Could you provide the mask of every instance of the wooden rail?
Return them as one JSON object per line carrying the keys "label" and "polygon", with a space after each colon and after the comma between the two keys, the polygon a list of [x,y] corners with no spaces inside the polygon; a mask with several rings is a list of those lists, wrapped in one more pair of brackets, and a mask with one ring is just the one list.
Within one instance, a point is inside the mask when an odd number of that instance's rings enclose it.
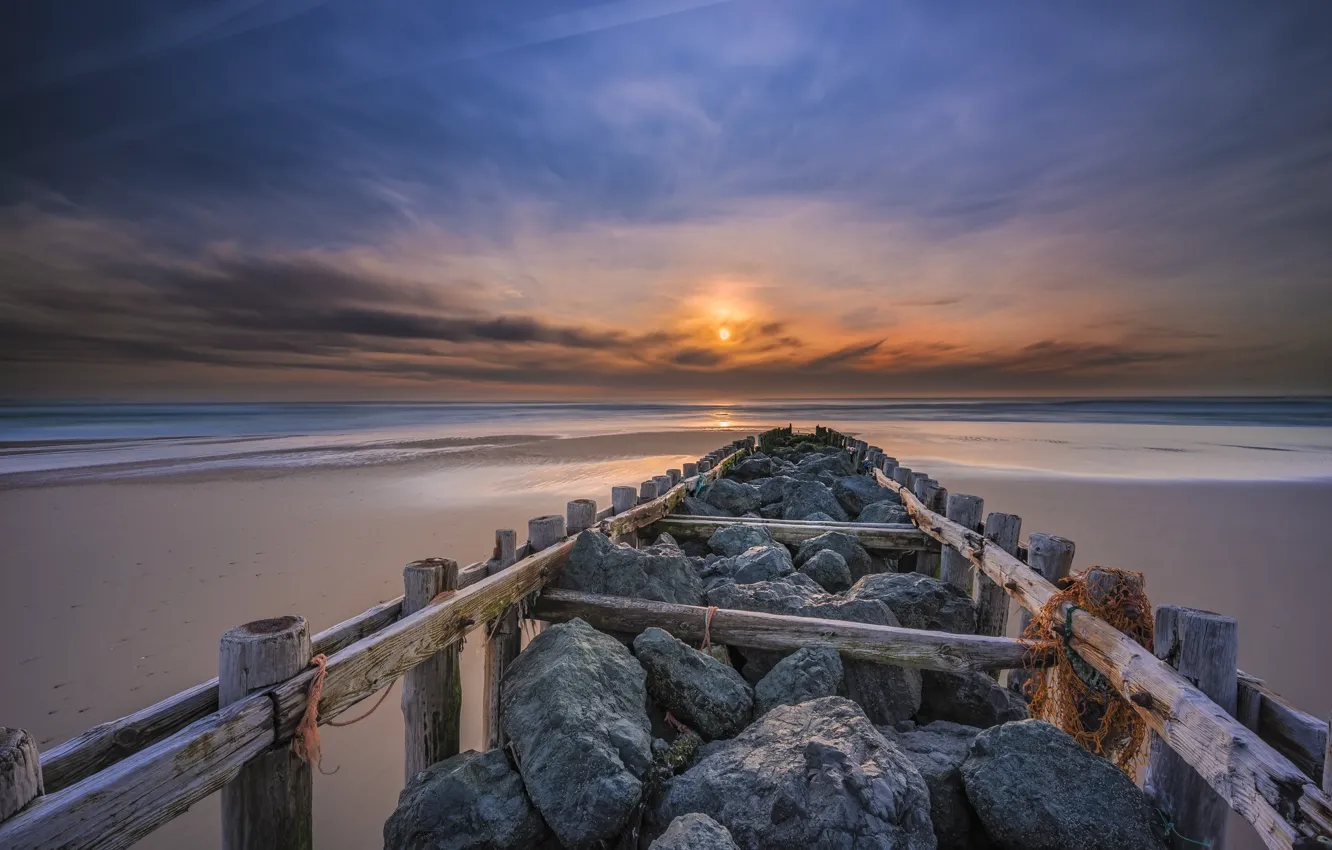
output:
{"label": "wooden rail", "polygon": [[[1020,668],[1030,660],[1039,667],[1048,659],[1034,656],[1026,645],[1014,639],[928,631],[855,622],[724,609],[715,610],[710,622],[710,637],[719,644],[791,652],[808,646],[827,645],[854,659],[950,672]],[[650,627],[662,628],[681,640],[701,641],[709,608],[604,596],[550,588],[537,599],[534,616],[556,623],[581,618],[597,630],[637,634]]]}
{"label": "wooden rail", "polygon": [[[1227,713],[1165,663],[1120,632],[1079,608],[1071,615],[1072,648],[1116,688],[1172,750],[1179,754],[1229,806],[1251,823],[1270,848],[1305,848],[1323,846],[1332,839],[1332,805],[1325,794],[1292,762]],[[897,491],[919,528],[965,556],[991,580],[1029,611],[1039,612],[1056,592],[1055,587],[1021,561],[976,532],[951,521],[927,508],[909,489],[877,469],[872,471],[878,482]]]}
{"label": "wooden rail", "polygon": [[773,520],[764,519],[686,516],[667,516],[650,526],[650,533],[669,533],[678,539],[706,539],[718,530],[734,525],[763,526],[775,542],[794,545],[829,532],[841,532],[857,539],[864,548],[879,551],[939,551],[940,547],[935,540],[911,524],[870,524]]}

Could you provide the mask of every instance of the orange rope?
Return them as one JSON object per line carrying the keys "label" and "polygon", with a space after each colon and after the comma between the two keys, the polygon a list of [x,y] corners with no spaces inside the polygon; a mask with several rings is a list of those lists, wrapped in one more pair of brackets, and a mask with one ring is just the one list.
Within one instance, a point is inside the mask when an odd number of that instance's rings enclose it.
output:
{"label": "orange rope", "polygon": [[[327,655],[320,653],[312,658],[311,662],[317,669],[307,694],[307,704],[292,741],[292,752],[307,763],[315,763],[322,773],[321,739],[318,728],[318,704],[321,697],[327,668]],[[362,715],[347,721],[326,720],[326,725],[337,727],[346,727],[365,719],[381,706],[392,689],[395,679],[384,691],[372,707]]]}
{"label": "orange rope", "polygon": [[709,606],[705,616],[705,624],[703,637],[701,647],[702,651],[706,651],[711,648],[710,633],[710,623],[713,616],[717,610],[719,610],[717,606]]}

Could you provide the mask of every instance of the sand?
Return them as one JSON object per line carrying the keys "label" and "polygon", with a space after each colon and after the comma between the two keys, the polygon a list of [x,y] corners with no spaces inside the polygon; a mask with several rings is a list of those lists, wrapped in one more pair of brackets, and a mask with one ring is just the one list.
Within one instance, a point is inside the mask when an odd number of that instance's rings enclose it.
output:
{"label": "sand", "polygon": [[[425,556],[445,556],[467,564],[488,552],[495,527],[525,528],[526,517],[561,511],[569,498],[589,496],[605,501],[613,484],[633,484],[723,442],[715,433],[679,432],[564,440],[433,463],[271,475],[34,487],[0,491],[0,538],[6,542],[2,576],[7,617],[0,621],[0,722],[30,729],[47,748],[99,722],[115,718],[216,674],[216,640],[228,627],[262,617],[299,612],[318,630],[401,592],[401,564]],[[938,475],[952,491],[983,495],[988,507],[1024,516],[1024,531],[1049,531],[1078,541],[1077,565],[1105,564],[1143,570],[1152,599],[1219,610],[1241,622],[1241,665],[1312,713],[1326,717],[1332,707],[1332,680],[1317,673],[1332,639],[1332,627],[1321,608],[1332,593],[1332,573],[1323,568],[1323,528],[1332,508],[1332,484],[1171,483],[1073,478],[1027,478],[990,474],[968,477],[964,470]],[[380,846],[381,828],[402,784],[401,725],[396,695],[368,719],[350,728],[324,730],[326,776],[315,777],[316,842],[332,850]],[[213,797],[143,841],[141,847],[217,846],[217,801]],[[480,746],[479,648],[473,641],[464,652],[463,747]],[[1259,847],[1255,838],[1232,831],[1231,848]]]}

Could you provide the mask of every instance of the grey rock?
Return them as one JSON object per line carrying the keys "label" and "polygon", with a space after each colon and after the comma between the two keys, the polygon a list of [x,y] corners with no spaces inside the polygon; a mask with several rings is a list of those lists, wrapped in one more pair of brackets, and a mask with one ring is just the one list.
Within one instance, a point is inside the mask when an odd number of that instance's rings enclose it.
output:
{"label": "grey rock", "polygon": [[900,504],[900,499],[894,491],[880,485],[868,476],[862,475],[850,475],[838,479],[832,487],[833,494],[851,516],[858,516],[865,508],[874,503],[885,502]]}
{"label": "grey rock", "polygon": [[795,569],[790,553],[783,545],[773,543],[751,547],[733,559],[731,576],[737,584],[746,584],[778,578],[793,573]]}
{"label": "grey rock", "polygon": [[778,475],[773,477],[752,482],[750,484],[758,489],[761,505],[765,506],[780,502],[783,498],[784,488],[788,483],[795,480],[785,475]]}
{"label": "grey rock", "polygon": [[850,589],[852,585],[851,572],[846,560],[837,552],[831,549],[823,549],[807,559],[799,571],[813,580],[829,593],[839,593]]}
{"label": "grey rock", "polygon": [[856,522],[865,523],[892,524],[910,524],[911,520],[906,509],[899,504],[889,501],[882,501],[867,505],[856,518]]}
{"label": "grey rock", "polygon": [[837,650],[824,646],[802,648],[774,665],[755,687],[756,714],[761,715],[780,705],[794,705],[827,696],[837,695],[843,687],[843,665]]}
{"label": "grey rock", "polygon": [[737,516],[756,509],[760,506],[758,491],[746,484],[723,477],[709,485],[703,495],[703,500],[729,516]]}
{"label": "grey rock", "polygon": [[783,510],[782,502],[778,501],[771,504],[766,504],[760,507],[759,513],[761,518],[772,519],[778,519],[782,518]]}
{"label": "grey rock", "polygon": [[983,672],[975,671],[954,674],[936,671],[922,671],[922,702],[916,718],[919,722],[928,723],[937,720],[944,720],[984,729],[1008,722],[1024,720],[1028,717],[1027,704],[1021,696],[1001,686],[990,676]]}
{"label": "grey rock", "polygon": [[634,654],[647,673],[647,690],[656,703],[708,740],[730,737],[737,733],[748,723],[753,707],[753,690],[735,670],[704,653],[695,650],[660,628],[648,628],[634,640]]}
{"label": "grey rock", "polygon": [[835,521],[848,521],[849,517],[828,488],[818,482],[795,480],[784,486],[782,505],[783,509],[782,518],[787,519],[807,519],[812,513],[824,513]]}
{"label": "grey rock", "polygon": [[708,540],[708,545],[712,552],[722,556],[733,557],[754,546],[773,544],[773,539],[765,527],[753,525],[741,525],[737,524],[721,528],[714,532]]}
{"label": "grey rock", "polygon": [[928,789],[916,768],[901,751],[886,741],[855,704],[836,696],[774,709],[733,739],[710,744],[701,749],[698,762],[684,773],[669,780],[652,812],[651,825],[659,829],[684,812],[706,813],[729,830],[737,846],[749,850],[804,850],[808,848],[843,848],[853,850],[934,850],[935,843],[930,823]]}
{"label": "grey rock", "polygon": [[803,518],[804,520],[814,522],[835,522],[835,519],[822,511],[816,511],[808,515]]}
{"label": "grey rock", "polygon": [[972,742],[981,730],[960,724],[939,721],[914,729],[897,730],[886,727],[880,729],[886,739],[898,746],[914,764],[922,775],[930,792],[931,804],[931,819],[939,850],[983,850],[993,847],[967,798],[960,768],[968,756]]}
{"label": "grey rock", "polygon": [[537,636],[509,667],[501,683],[501,715],[529,797],[564,846],[575,847],[613,838],[627,825],[643,794],[642,780],[652,764],[645,671],[617,639],[597,632],[580,619],[553,626]]}
{"label": "grey rock", "polygon": [[932,577],[917,573],[876,573],[861,578],[850,591],[857,598],[872,598],[884,602],[907,628],[964,634],[974,634],[976,630],[976,607],[974,601],[960,589]]}
{"label": "grey rock", "polygon": [[849,453],[839,452],[835,454],[812,454],[800,459],[796,464],[797,472],[808,474],[815,474],[821,472],[827,472],[837,477],[849,475],[854,472],[852,461]]}
{"label": "grey rock", "polygon": [[662,545],[636,549],[613,542],[600,533],[588,530],[578,536],[562,574],[555,585],[561,588],[590,593],[693,605],[701,604],[703,589],[702,580],[690,560],[677,545]]}
{"label": "grey rock", "polygon": [[728,830],[706,815],[695,813],[689,813],[675,818],[664,833],[649,846],[649,850],[739,850]]}
{"label": "grey rock", "polygon": [[694,496],[686,496],[676,511],[677,514],[697,516],[726,517],[726,513],[716,508],[702,499]]}
{"label": "grey rock", "polygon": [[550,831],[525,792],[520,776],[512,767],[501,749],[482,753],[470,750],[433,765],[411,778],[399,796],[397,807],[384,824],[384,850],[524,850],[549,839]]}
{"label": "grey rock", "polygon": [[[708,589],[707,602],[718,607],[797,616],[842,620],[892,626],[901,625],[889,608],[876,600],[847,599],[826,593],[814,582],[803,574],[795,573],[776,580],[743,585],[727,582]],[[864,661],[845,661],[844,680],[847,695],[861,706],[875,723],[890,723],[914,717],[920,705],[921,674],[919,670]],[[746,651],[744,675],[748,681],[757,681],[768,672],[777,661],[776,654]]]}
{"label": "grey rock", "polygon": [[750,457],[732,466],[726,475],[738,481],[747,482],[761,478],[766,478],[772,476],[772,460],[767,457]]}
{"label": "grey rock", "polygon": [[1160,850],[1164,847],[1157,832],[1158,817],[1147,798],[1127,775],[1108,761],[1085,750],[1067,734],[1045,722],[1030,720],[1004,724],[981,732],[973,742],[969,756],[960,768],[966,793],[983,826],[997,847],[1030,850]]}
{"label": "grey rock", "polygon": [[797,567],[803,567],[808,560],[820,551],[831,550],[842,556],[850,569],[853,581],[858,580],[869,574],[872,569],[872,561],[868,553],[855,537],[839,531],[825,533],[813,538],[803,541],[797,551],[794,562]]}
{"label": "grey rock", "polygon": [[666,532],[662,532],[657,537],[651,546],[658,547],[673,547],[677,549],[682,548],[673,536]]}

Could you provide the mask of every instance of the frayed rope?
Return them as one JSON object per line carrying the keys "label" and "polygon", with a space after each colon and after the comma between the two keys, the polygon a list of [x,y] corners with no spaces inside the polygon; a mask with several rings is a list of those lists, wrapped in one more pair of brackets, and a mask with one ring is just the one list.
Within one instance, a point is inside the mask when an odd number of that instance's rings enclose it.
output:
{"label": "frayed rope", "polygon": [[[322,775],[331,775],[337,773],[341,766],[328,773],[322,769],[321,739],[318,727],[318,704],[321,697],[327,668],[327,656],[321,652],[310,660],[317,670],[307,693],[307,703],[291,744],[292,752],[308,764],[315,764]],[[395,680],[384,691],[372,707],[362,715],[346,721],[327,720],[326,725],[337,727],[350,726],[368,717],[383,704],[393,687]]]}

